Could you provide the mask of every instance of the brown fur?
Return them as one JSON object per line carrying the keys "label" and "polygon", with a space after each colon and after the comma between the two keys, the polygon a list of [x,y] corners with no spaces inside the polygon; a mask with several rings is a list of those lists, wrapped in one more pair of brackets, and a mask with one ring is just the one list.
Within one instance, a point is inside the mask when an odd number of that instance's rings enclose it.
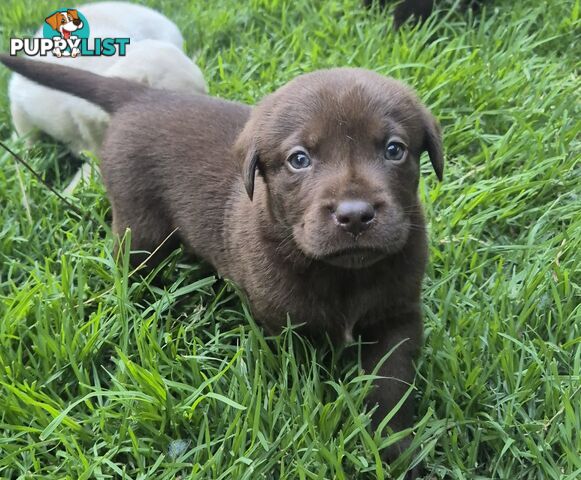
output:
{"label": "brown fur", "polygon": [[[438,124],[409,88],[394,80],[360,69],[330,69],[302,75],[262,100],[256,108],[212,98],[145,89],[128,91],[126,82],[115,83],[92,74],[68,68],[65,77],[76,83],[79,96],[94,98],[97,90],[113,114],[101,155],[103,176],[112,205],[114,230],[118,235],[131,227],[133,249],[152,251],[177,227],[179,239],[190,252],[212,264],[220,274],[236,281],[247,295],[255,318],[270,332],[278,333],[289,315],[294,322],[304,323],[304,331],[314,337],[326,334],[338,343],[357,335],[369,343],[362,347],[363,367],[370,372],[390,349],[403,342],[378,371],[383,377],[369,398],[370,405],[379,404],[373,419],[376,427],[407,390],[414,377],[412,362],[422,342],[420,292],[427,256],[425,224],[417,193],[420,154],[426,150],[439,178],[443,172],[442,146]],[[336,215],[339,202],[351,199],[366,201],[375,207],[375,218],[368,229],[356,237],[338,226]],[[313,162],[311,170],[291,172],[286,159],[297,145],[309,153]],[[408,145],[408,156],[399,163],[384,158],[385,143],[395,135]],[[25,60],[2,57],[3,62],[32,79],[39,78],[48,83],[47,74]],[[407,400],[389,424],[395,431],[411,426],[413,418],[413,401]],[[127,100],[113,108],[105,99],[115,91],[126,92]],[[387,459],[393,459],[410,441],[406,440],[388,450]],[[162,252],[162,256],[176,246],[178,238]]]}

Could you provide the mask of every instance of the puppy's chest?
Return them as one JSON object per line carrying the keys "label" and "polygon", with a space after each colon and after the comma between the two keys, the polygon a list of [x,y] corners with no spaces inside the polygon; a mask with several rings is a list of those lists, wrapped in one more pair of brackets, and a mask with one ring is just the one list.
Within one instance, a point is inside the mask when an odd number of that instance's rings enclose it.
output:
{"label": "puppy's chest", "polygon": [[391,293],[399,290],[400,286],[389,279],[384,278],[363,283],[345,281],[335,278],[305,278],[294,285],[289,296],[285,296],[282,306],[278,304],[276,310],[289,313],[292,323],[305,324],[306,329],[311,331],[315,334],[325,333],[337,343],[351,342],[354,338],[353,331],[356,325],[371,323],[384,320],[381,318],[371,318],[386,316],[395,300]]}

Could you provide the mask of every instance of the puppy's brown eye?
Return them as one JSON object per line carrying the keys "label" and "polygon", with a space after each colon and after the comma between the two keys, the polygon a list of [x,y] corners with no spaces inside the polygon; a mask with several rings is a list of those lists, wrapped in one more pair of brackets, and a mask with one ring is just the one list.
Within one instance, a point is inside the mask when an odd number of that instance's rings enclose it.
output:
{"label": "puppy's brown eye", "polygon": [[406,152],[406,146],[399,142],[395,142],[393,141],[388,143],[385,150],[385,155],[384,153],[386,159],[392,161],[396,161],[401,160]]}
{"label": "puppy's brown eye", "polygon": [[300,170],[305,169],[311,166],[311,160],[306,153],[301,151],[297,151],[290,156],[287,160],[290,166],[294,170]]}

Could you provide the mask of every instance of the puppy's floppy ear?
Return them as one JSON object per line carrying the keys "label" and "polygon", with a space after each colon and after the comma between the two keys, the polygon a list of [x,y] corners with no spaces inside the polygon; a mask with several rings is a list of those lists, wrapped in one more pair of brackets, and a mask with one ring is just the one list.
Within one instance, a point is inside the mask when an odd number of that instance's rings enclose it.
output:
{"label": "puppy's floppy ear", "polygon": [[251,121],[249,121],[239,136],[235,143],[234,150],[237,157],[242,159],[242,173],[245,189],[251,201],[253,200],[256,173],[259,168],[259,157],[252,127]]}
{"label": "puppy's floppy ear", "polygon": [[61,12],[57,12],[52,15],[46,18],[45,17],[45,21],[53,30],[58,31],[59,24],[59,20],[58,18]]}
{"label": "puppy's floppy ear", "polygon": [[424,142],[422,148],[423,151],[427,151],[432,165],[439,181],[442,181],[444,169],[444,159],[441,129],[437,120],[427,109],[424,109]]}
{"label": "puppy's floppy ear", "polygon": [[247,153],[243,163],[243,167],[244,183],[246,191],[251,201],[253,200],[254,188],[256,172],[259,166],[259,158],[258,154],[256,150],[253,146]]}
{"label": "puppy's floppy ear", "polygon": [[68,9],[67,12],[73,19],[79,19],[78,12],[76,9]]}

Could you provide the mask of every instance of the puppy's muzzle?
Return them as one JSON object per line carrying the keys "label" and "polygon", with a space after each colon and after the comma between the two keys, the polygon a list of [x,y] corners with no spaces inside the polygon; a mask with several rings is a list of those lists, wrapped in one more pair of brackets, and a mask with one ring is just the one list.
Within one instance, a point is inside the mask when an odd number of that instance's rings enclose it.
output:
{"label": "puppy's muzzle", "polygon": [[81,25],[82,21],[79,19],[73,19],[73,24],[78,27]]}
{"label": "puppy's muzzle", "polygon": [[356,200],[344,200],[339,203],[332,213],[333,219],[339,228],[343,229],[350,234],[356,237],[372,226],[376,213],[375,208],[368,202],[358,199]]}

